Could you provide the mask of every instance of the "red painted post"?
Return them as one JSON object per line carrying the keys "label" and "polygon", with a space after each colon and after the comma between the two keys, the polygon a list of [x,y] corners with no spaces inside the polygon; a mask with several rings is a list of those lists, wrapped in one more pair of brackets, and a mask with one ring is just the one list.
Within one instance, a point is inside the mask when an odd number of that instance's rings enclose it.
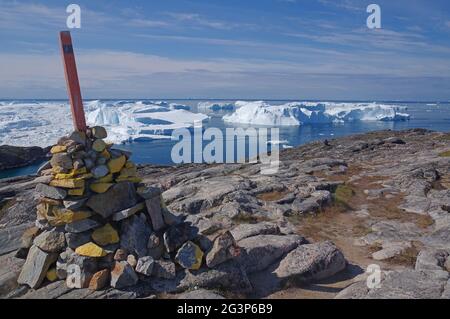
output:
{"label": "red painted post", "polygon": [[70,101],[73,123],[75,130],[82,131],[86,131],[87,128],[86,123],[83,105],[77,71],[72,43],[71,36],[69,31],[61,31],[60,36],[61,54],[62,54],[65,73],[66,82]]}

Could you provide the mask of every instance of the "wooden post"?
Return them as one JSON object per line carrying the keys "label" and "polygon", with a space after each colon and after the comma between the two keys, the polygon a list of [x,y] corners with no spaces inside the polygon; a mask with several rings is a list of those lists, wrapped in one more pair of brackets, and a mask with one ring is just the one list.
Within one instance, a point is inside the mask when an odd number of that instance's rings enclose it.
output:
{"label": "wooden post", "polygon": [[68,31],[60,31],[60,38],[61,52],[63,60],[66,81],[71,108],[73,123],[75,130],[82,131],[86,131],[87,128],[86,123],[85,116],[81,94],[75,59],[70,32]]}

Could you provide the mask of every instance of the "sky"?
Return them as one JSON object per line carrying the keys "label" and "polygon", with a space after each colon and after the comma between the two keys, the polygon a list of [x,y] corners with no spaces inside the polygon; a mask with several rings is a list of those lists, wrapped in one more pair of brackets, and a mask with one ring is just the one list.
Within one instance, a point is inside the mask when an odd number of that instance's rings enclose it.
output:
{"label": "sky", "polygon": [[[55,98],[67,98],[62,62],[59,51],[58,32],[66,29],[66,6],[73,2],[81,7],[81,29],[71,29],[83,97],[88,99],[107,98],[176,98],[357,100],[450,101],[450,2],[446,0],[223,0],[72,1],[0,1],[0,98],[22,99]],[[381,29],[369,29],[365,23],[369,14],[365,11],[370,3],[377,3],[381,9]]]}

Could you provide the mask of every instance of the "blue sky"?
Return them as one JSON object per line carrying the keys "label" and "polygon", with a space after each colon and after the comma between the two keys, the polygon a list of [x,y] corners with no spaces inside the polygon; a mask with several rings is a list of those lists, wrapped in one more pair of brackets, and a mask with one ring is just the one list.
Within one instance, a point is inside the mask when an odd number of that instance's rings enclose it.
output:
{"label": "blue sky", "polygon": [[[58,31],[67,29],[65,8],[70,2],[81,5],[81,28],[72,31],[83,96],[87,98],[221,98],[387,100],[450,100],[450,3],[446,0],[370,0],[225,0],[93,1],[0,1],[0,98],[66,98],[66,92],[61,60],[58,49]],[[369,30],[366,25],[366,6],[371,3],[378,3],[382,11],[382,30]]]}

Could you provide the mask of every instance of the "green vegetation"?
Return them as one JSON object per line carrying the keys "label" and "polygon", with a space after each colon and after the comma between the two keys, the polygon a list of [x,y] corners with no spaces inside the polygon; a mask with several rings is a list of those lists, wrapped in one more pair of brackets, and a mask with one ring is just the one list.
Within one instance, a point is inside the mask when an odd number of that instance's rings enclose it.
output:
{"label": "green vegetation", "polygon": [[443,152],[438,155],[441,157],[450,157],[450,149],[449,151]]}
{"label": "green vegetation", "polygon": [[348,185],[342,184],[337,187],[335,192],[334,195],[334,199],[336,203],[341,204],[347,207],[350,207],[349,203],[352,198],[355,194],[354,190],[349,186]]}

